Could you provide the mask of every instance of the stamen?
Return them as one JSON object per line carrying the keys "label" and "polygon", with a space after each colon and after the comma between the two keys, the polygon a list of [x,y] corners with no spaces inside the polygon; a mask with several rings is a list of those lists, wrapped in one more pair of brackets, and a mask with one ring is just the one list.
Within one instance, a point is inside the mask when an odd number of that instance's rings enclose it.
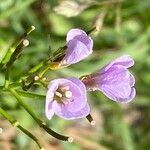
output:
{"label": "stamen", "polygon": [[67,98],[71,98],[72,96],[72,92],[70,91],[66,91],[65,94],[66,99]]}
{"label": "stamen", "polygon": [[69,90],[70,89],[69,86],[65,86],[61,88],[61,91],[65,91],[64,92]]}
{"label": "stamen", "polygon": [[61,98],[62,96],[62,94],[61,93],[56,91],[55,94],[56,95]]}

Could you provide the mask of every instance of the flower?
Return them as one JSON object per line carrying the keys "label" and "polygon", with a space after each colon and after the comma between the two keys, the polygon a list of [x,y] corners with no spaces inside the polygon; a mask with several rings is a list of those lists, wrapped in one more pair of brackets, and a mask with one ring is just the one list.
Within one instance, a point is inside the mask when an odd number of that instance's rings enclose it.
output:
{"label": "flower", "polygon": [[136,91],[134,87],[135,81],[135,79],[133,75],[129,72],[128,68],[129,68],[134,65],[134,61],[131,57],[127,55],[124,55],[116,59],[104,67],[100,70],[95,73],[92,74],[84,77],[85,78],[82,78],[83,83],[86,85],[89,90],[98,90],[105,94],[108,98],[114,101],[125,103],[129,102],[135,97],[136,93]]}
{"label": "flower", "polygon": [[93,46],[93,41],[90,36],[87,35],[83,30],[79,29],[71,29],[68,33],[66,39],[67,45],[67,49],[66,47],[65,53],[63,57],[64,58],[59,58],[58,61],[56,59],[55,62],[51,63],[51,69],[55,70],[61,68],[66,67],[70,65],[78,62],[84,59],[89,56],[92,52]]}
{"label": "flower", "polygon": [[66,79],[62,78],[53,80],[49,83],[46,98],[45,112],[48,119],[51,119],[54,114],[55,114],[63,118],[68,120],[81,118],[85,117],[90,113],[90,109],[88,104],[87,102],[86,89],[85,85],[78,79],[73,77],[71,78]]}

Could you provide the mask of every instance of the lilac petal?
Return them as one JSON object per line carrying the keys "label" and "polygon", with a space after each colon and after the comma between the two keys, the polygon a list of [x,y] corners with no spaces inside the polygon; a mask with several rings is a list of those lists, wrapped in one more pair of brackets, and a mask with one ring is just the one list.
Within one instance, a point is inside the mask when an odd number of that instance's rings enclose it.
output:
{"label": "lilac petal", "polygon": [[68,42],[73,39],[75,39],[73,38],[80,35],[84,36],[87,36],[86,32],[80,29],[71,29],[67,34],[66,42],[67,41]]}
{"label": "lilac petal", "polygon": [[53,101],[54,93],[53,88],[49,88],[47,93],[46,98],[45,111],[46,117],[50,120],[54,114],[54,111],[52,105],[53,107]]}
{"label": "lilac petal", "polygon": [[101,75],[98,81],[99,90],[100,90],[109,98],[115,101],[120,102],[126,102],[130,100],[133,96],[132,97],[130,96],[132,92],[131,87],[132,89],[131,84],[133,87],[135,80],[134,82],[134,77],[132,76],[131,75],[127,69],[123,67],[119,66],[112,66],[108,71]]}
{"label": "lilac petal", "polygon": [[[132,88],[130,94],[131,95],[123,96],[119,95],[120,93],[119,91],[117,96],[116,90],[115,91],[116,94],[114,94],[114,91],[112,89],[108,89],[108,86],[106,90],[105,88],[101,90],[104,90],[102,92],[110,99],[117,102],[123,103],[127,103],[134,99],[134,98],[136,94],[135,88]],[[119,89],[122,90],[123,91],[123,89]],[[121,93],[123,94],[125,93]]]}
{"label": "lilac petal", "polygon": [[67,43],[70,43],[68,42],[74,39],[75,39],[83,43],[85,44],[83,45],[87,46],[87,48],[92,54],[93,45],[93,41],[91,37],[86,34],[86,32],[80,29],[72,29],[68,32],[67,37],[66,39]]}
{"label": "lilac petal", "polygon": [[91,37],[87,36],[79,35],[73,38],[79,41],[80,41],[86,45],[88,50],[92,53],[93,45],[93,39],[92,41]]}
{"label": "lilac petal", "polygon": [[81,109],[75,112],[71,112],[66,105],[60,104],[59,104],[55,102],[54,105],[55,113],[59,116],[67,120],[77,119],[85,117],[90,113],[90,108],[88,104],[87,104]]}
{"label": "lilac petal", "polygon": [[[129,85],[125,86],[127,87],[122,87],[122,85],[118,86],[108,85],[103,85],[101,88],[101,90],[106,96],[112,100],[119,102],[122,102],[122,99],[128,100],[128,98],[130,98],[131,89]],[[126,89],[127,88],[129,89]]]}
{"label": "lilac petal", "polygon": [[53,102],[52,100],[51,102],[50,102],[47,104],[46,105],[45,113],[47,118],[50,120],[53,116],[54,115]]}
{"label": "lilac petal", "polygon": [[68,47],[66,51],[66,54],[62,61],[62,62],[65,61],[67,65],[68,64],[73,64],[78,62],[90,55],[91,53],[92,52],[87,49],[87,46],[86,46],[81,42],[75,39],[71,40],[68,44]]}
{"label": "lilac petal", "polygon": [[130,85],[132,88],[135,84],[135,79],[133,75],[129,72],[130,76]]}
{"label": "lilac petal", "polygon": [[100,74],[100,73],[98,74],[97,79],[97,80],[102,83],[99,84],[114,84],[112,85],[124,83],[125,84],[127,83],[128,84],[130,83],[133,76],[131,78],[131,73],[125,68],[121,66],[112,66],[108,71]]}
{"label": "lilac petal", "polygon": [[86,92],[86,88],[82,81],[76,78],[72,77],[71,77],[67,79],[71,81],[78,86],[84,95]]}
{"label": "lilac petal", "polygon": [[136,90],[137,89],[133,88],[132,87],[130,96],[128,100],[126,100],[126,103],[129,102],[135,98],[136,94]]}
{"label": "lilac petal", "polygon": [[46,97],[45,112],[46,116],[49,120],[53,117],[54,113],[53,106],[53,102],[54,94],[57,89],[59,84],[58,85],[59,81],[60,80],[54,80],[50,82],[48,86],[48,89]]}
{"label": "lilac petal", "polygon": [[104,72],[108,70],[111,66],[118,65],[124,66],[125,68],[129,68],[133,66],[134,64],[134,60],[128,55],[124,55],[116,59],[101,69],[101,72]]}

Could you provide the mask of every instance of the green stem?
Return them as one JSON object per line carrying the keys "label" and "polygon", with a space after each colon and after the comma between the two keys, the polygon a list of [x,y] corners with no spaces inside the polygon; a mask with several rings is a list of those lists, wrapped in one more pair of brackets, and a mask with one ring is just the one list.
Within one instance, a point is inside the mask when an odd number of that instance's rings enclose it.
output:
{"label": "green stem", "polygon": [[4,64],[6,64],[9,60],[11,56],[14,52],[17,46],[18,47],[23,41],[35,28],[36,27],[32,26],[28,29],[27,30],[20,38],[16,40],[8,50],[6,54],[2,60],[0,64],[0,70],[2,68]]}
{"label": "green stem", "polygon": [[40,149],[42,149],[42,147],[39,142],[37,138],[31,133],[20,125],[18,121],[17,121],[3,109],[0,107],[0,114],[10,122],[13,126],[18,128],[19,129],[25,134],[29,137],[36,142]]}
{"label": "green stem", "polygon": [[43,99],[41,100],[45,99],[45,95],[36,94],[36,93],[27,92],[19,90],[16,90],[17,93],[21,96],[30,98],[39,99]]}
{"label": "green stem", "polygon": [[5,74],[5,80],[4,87],[7,88],[8,88],[9,82],[9,76],[10,68],[7,68]]}
{"label": "green stem", "polygon": [[60,140],[67,141],[69,141],[70,138],[66,136],[61,135],[57,133],[51,129],[46,125],[46,123],[39,119],[38,118],[34,113],[23,101],[15,90],[11,88],[8,88],[9,92],[13,95],[21,106],[27,111],[38,124],[38,125],[46,131],[51,135],[56,138]]}
{"label": "green stem", "polygon": [[18,94],[14,89],[10,88],[8,88],[9,92],[13,95],[21,106],[33,117],[36,122],[41,123],[40,121],[36,116],[31,110],[22,100]]}

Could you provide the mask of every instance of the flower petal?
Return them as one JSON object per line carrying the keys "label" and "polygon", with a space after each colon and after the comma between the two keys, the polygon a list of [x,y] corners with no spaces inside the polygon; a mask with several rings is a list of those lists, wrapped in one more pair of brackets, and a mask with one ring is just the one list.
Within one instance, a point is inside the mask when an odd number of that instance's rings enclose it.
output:
{"label": "flower petal", "polygon": [[73,38],[79,41],[80,41],[86,45],[88,50],[92,53],[93,45],[93,39],[92,41],[91,37],[84,35],[79,35]]}
{"label": "flower petal", "polygon": [[101,69],[101,72],[104,72],[108,70],[111,66],[118,65],[124,66],[125,68],[129,68],[133,66],[134,64],[134,60],[128,55],[124,55],[116,59]]}
{"label": "flower petal", "polygon": [[66,64],[73,64],[78,62],[85,58],[91,54],[91,50],[90,52],[86,45],[79,41],[75,39],[74,39],[70,41],[69,40],[67,51],[66,49],[66,54],[62,61],[63,63],[65,60]]}
{"label": "flower petal", "polygon": [[54,113],[53,106],[53,101],[49,101],[51,102],[47,102],[45,112],[46,116],[49,120],[53,117]]}
{"label": "flower petal", "polygon": [[132,92],[131,87],[132,89],[131,85],[133,86],[135,81],[134,80],[133,76],[131,76],[131,73],[125,68],[121,66],[112,66],[108,71],[103,74],[100,75],[99,80],[95,78],[95,81],[96,79],[100,90],[109,98],[115,101],[120,102],[125,102],[129,101],[132,98],[131,95]]}
{"label": "flower petal", "polygon": [[133,75],[129,72],[130,76],[130,85],[132,88],[135,84],[135,79]]}
{"label": "flower petal", "polygon": [[86,88],[82,81],[76,78],[72,77],[71,77],[67,79],[71,81],[78,86],[84,95],[86,92]]}
{"label": "flower petal", "polygon": [[80,29],[71,29],[67,34],[66,41],[68,42],[73,39],[75,39],[73,38],[79,35],[86,36],[87,36],[86,32]]}
{"label": "flower petal", "polygon": [[46,97],[45,111],[46,117],[50,120],[54,114],[53,105],[54,90],[54,86],[51,86],[48,90]]}
{"label": "flower petal", "polygon": [[85,117],[90,113],[90,108],[88,104],[87,104],[81,109],[75,112],[71,112],[66,105],[60,104],[59,104],[55,102],[54,105],[55,113],[59,116],[67,120],[77,119]]}

